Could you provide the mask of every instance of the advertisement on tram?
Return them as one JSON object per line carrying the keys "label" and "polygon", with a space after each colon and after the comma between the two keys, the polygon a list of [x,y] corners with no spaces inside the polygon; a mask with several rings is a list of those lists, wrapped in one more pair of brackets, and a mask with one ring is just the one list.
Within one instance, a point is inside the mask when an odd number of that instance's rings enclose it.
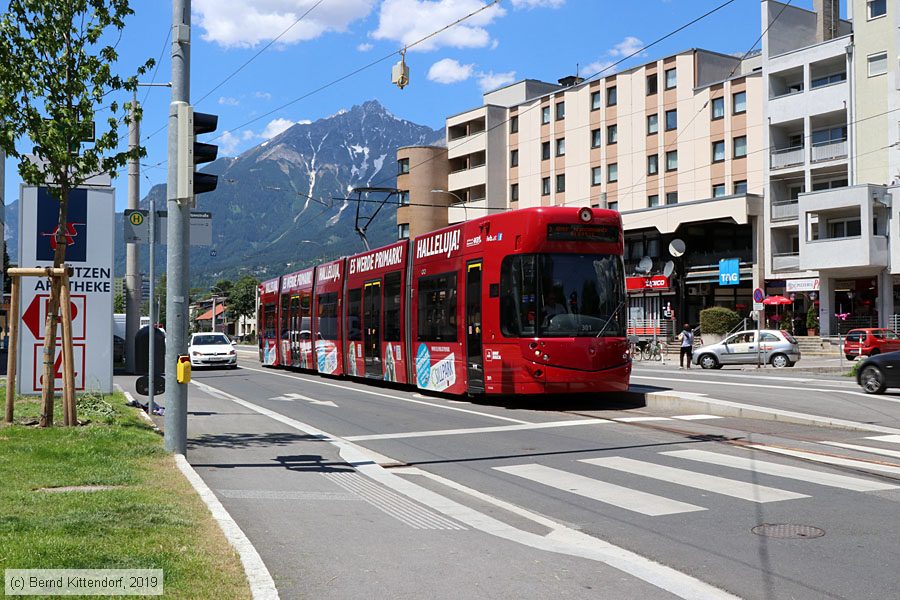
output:
{"label": "advertisement on tram", "polygon": [[344,373],[342,356],[342,328],[341,323],[343,288],[344,258],[315,267],[315,275],[313,301],[313,326],[316,364],[315,368],[319,373],[331,375],[340,375]]}
{"label": "advertisement on tram", "polygon": [[282,364],[279,358],[278,338],[279,316],[279,293],[280,277],[262,282],[258,289],[258,312],[257,319],[258,325],[259,355],[261,364],[267,366],[277,366]]}
{"label": "advertisement on tram", "polygon": [[281,280],[280,299],[280,358],[284,366],[305,369],[314,369],[312,324],[311,319],[313,279],[314,269],[310,268],[283,276]]}

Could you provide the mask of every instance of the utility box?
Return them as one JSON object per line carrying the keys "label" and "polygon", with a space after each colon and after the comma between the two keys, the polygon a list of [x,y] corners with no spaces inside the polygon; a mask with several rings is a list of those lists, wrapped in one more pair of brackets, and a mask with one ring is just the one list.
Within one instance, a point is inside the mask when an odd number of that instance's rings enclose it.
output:
{"label": "utility box", "polygon": [[178,383],[185,384],[190,383],[191,379],[191,364],[189,356],[185,355],[180,355],[178,358],[176,378]]}
{"label": "utility box", "polygon": [[[149,355],[150,326],[144,326],[139,329],[135,338],[135,375],[149,375]],[[165,335],[159,328],[155,328],[155,337],[154,344],[155,360],[154,369],[157,375],[162,375],[165,370],[165,366],[166,340]]]}

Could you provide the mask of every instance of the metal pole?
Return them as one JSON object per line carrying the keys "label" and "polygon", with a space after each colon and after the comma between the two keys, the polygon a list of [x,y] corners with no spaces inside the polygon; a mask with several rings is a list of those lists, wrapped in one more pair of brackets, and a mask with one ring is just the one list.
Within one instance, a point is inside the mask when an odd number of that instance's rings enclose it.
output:
{"label": "metal pole", "polygon": [[[140,248],[137,243],[126,243],[125,307],[126,317],[125,345],[126,367],[129,373],[135,373],[135,338],[140,325],[140,275],[139,262]],[[139,209],[140,186],[140,168],[138,156],[134,155],[128,162],[128,177],[129,181],[128,198],[128,209]],[[134,151],[138,148],[140,140],[140,133],[139,124],[136,118],[137,112],[137,92],[135,88],[130,111],[131,121],[129,127],[129,151]]]}
{"label": "metal pole", "polygon": [[216,331],[216,296],[215,293],[212,297],[212,312],[211,331],[214,332]]}
{"label": "metal pole", "polygon": [[761,334],[761,321],[764,315],[764,311],[757,311],[757,321],[756,342],[757,368],[760,369],[761,367],[760,346]]}
{"label": "metal pole", "polygon": [[185,455],[187,439],[187,384],[177,383],[177,370],[178,356],[187,352],[188,294],[187,280],[189,273],[188,256],[190,199],[177,199],[178,163],[178,130],[177,107],[179,102],[190,102],[190,69],[189,65],[191,10],[190,0],[173,0],[172,43],[172,90],[168,128],[167,227],[167,268],[166,321],[167,339],[165,363],[166,389],[165,434],[165,450]]}
{"label": "metal pole", "polygon": [[148,414],[152,416],[154,408],[156,363],[155,358],[155,339],[156,327],[155,274],[156,221],[155,200],[151,194],[149,202],[149,215],[150,219],[149,226],[150,231],[149,250],[149,285],[150,289],[148,310],[150,325],[148,348],[149,355],[148,360],[148,373],[149,377],[148,394]]}

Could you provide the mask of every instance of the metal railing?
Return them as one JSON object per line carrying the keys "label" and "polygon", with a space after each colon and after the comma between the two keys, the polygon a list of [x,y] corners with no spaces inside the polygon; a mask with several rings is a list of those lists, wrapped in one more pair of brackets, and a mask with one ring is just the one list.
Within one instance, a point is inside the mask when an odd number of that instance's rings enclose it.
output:
{"label": "metal railing", "polygon": [[801,146],[771,151],[770,160],[770,169],[777,169],[804,164],[805,160],[804,147]]}
{"label": "metal railing", "polygon": [[789,201],[773,202],[771,206],[771,217],[772,221],[779,220],[795,219],[798,218],[799,210],[798,208],[799,204],[797,200],[791,200]]}
{"label": "metal railing", "polygon": [[837,141],[832,141],[816,144],[811,147],[811,161],[816,162],[846,158],[848,155],[848,144],[846,140],[841,140]]}
{"label": "metal railing", "polygon": [[651,338],[655,337],[663,339],[671,339],[674,335],[674,324],[670,319],[628,319],[627,324],[627,335],[642,338]]}

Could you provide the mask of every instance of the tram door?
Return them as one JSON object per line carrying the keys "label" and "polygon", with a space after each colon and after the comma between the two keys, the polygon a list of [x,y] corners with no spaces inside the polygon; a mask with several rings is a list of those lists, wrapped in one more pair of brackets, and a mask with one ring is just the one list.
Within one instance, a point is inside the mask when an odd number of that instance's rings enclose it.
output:
{"label": "tram door", "polygon": [[482,262],[478,260],[467,263],[466,276],[466,312],[465,316],[466,328],[466,354],[468,389],[469,393],[484,393],[484,380],[482,342]]}
{"label": "tram door", "polygon": [[365,283],[363,297],[363,320],[364,334],[363,338],[364,350],[365,374],[368,377],[381,378],[383,375],[382,364],[380,356],[381,322],[382,303],[381,298],[381,281]]}

